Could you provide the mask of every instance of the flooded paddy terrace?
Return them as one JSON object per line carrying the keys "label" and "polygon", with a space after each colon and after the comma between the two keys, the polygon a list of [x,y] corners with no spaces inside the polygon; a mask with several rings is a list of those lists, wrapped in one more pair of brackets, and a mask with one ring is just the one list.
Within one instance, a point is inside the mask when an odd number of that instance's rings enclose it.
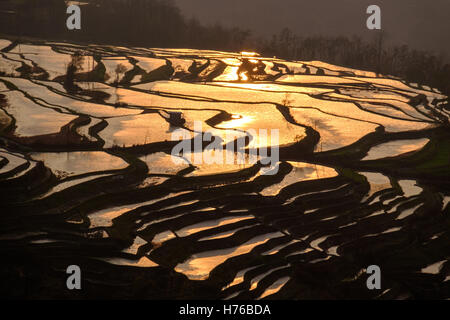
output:
{"label": "flooded paddy terrace", "polygon": [[[447,98],[437,90],[410,84],[395,78],[314,61],[289,61],[246,54],[188,49],[133,48],[59,43],[30,43],[13,46],[8,40],[0,40],[0,54],[0,161],[1,223],[0,248],[11,283],[19,278],[18,268],[31,278],[36,265],[44,276],[27,294],[36,297],[69,297],[64,288],[65,268],[72,263],[82,266],[84,276],[83,297],[152,298],[284,299],[331,298],[450,298],[450,179],[450,151],[449,110]],[[194,164],[189,154],[174,163],[170,154],[175,142],[171,140],[173,131],[180,130],[193,136],[209,131],[226,145],[228,133],[245,136],[248,129],[279,129],[279,161],[276,175],[262,175],[260,164]],[[75,75],[78,91],[64,89],[65,70],[74,52],[83,52],[83,68]],[[379,265],[383,273],[383,292],[366,290],[364,271],[371,264]],[[263,67],[255,74],[237,75],[244,57]],[[168,113],[181,112],[185,122],[178,127],[168,122]],[[274,145],[255,134],[256,148]],[[125,71],[119,75],[115,71],[120,63]],[[201,133],[193,123],[201,121]]]}

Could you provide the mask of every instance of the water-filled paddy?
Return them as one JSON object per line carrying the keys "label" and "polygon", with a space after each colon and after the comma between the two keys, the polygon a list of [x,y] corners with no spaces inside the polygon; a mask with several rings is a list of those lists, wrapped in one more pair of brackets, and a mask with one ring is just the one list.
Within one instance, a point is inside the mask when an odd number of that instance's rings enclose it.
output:
{"label": "water-filled paddy", "polygon": [[[143,292],[156,290],[152,279],[164,279],[164,283],[182,283],[184,293],[221,299],[312,298],[324,296],[318,288],[333,286],[337,298],[344,292],[359,298],[360,260],[376,259],[391,276],[380,298],[413,295],[424,297],[424,288],[436,288],[436,297],[449,298],[446,294],[449,196],[448,119],[444,97],[435,89],[319,61],[287,61],[253,54],[190,49],[134,48],[95,45],[87,46],[55,42],[35,44],[27,43],[1,54],[0,69],[7,72],[0,79],[0,189],[5,199],[1,204],[3,238],[19,253],[38,255],[42,270],[63,270],[58,261],[75,260],[81,257],[94,287],[101,283],[115,285],[105,274],[118,279],[134,272],[144,272],[138,277]],[[83,63],[83,73],[99,66],[89,81],[75,80],[76,87],[68,90],[64,87],[65,71],[73,53],[82,50],[89,58]],[[274,176],[250,160],[250,152],[265,147],[279,147],[279,154],[272,161]],[[202,138],[199,150],[187,150],[176,157],[171,155],[173,145],[183,136],[187,139]],[[260,67],[258,75],[239,78],[237,72],[245,57]],[[245,153],[238,153],[231,141],[247,136]],[[32,63],[43,69],[23,76],[16,69],[24,64],[31,68]],[[228,150],[204,148],[214,138]],[[324,279],[314,277],[318,269],[328,274]],[[10,45],[10,41],[0,39],[0,49]],[[125,281],[122,292],[134,292]],[[91,63],[94,53],[102,64]],[[223,160],[209,162],[214,155]],[[314,286],[304,279],[316,279]],[[116,72],[119,63],[125,68]]]}
{"label": "water-filled paddy", "polygon": [[94,152],[71,152],[49,153],[33,153],[31,155],[34,160],[42,161],[54,170],[66,173],[69,175],[76,175],[100,171],[114,170],[123,169],[129,165],[126,162],[120,158],[104,152],[92,151]]}

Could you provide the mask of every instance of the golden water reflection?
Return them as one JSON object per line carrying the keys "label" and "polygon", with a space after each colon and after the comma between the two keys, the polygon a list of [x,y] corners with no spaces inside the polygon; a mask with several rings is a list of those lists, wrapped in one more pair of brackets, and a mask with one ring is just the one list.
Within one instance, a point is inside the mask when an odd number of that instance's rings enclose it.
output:
{"label": "golden water reflection", "polygon": [[175,271],[185,274],[189,279],[196,280],[202,280],[206,279],[214,268],[228,259],[232,257],[245,254],[249,252],[254,248],[264,243],[273,238],[281,237],[284,235],[280,232],[276,232],[255,237],[246,242],[242,245],[227,249],[216,250],[199,253],[192,256],[184,262],[179,264],[175,267]]}

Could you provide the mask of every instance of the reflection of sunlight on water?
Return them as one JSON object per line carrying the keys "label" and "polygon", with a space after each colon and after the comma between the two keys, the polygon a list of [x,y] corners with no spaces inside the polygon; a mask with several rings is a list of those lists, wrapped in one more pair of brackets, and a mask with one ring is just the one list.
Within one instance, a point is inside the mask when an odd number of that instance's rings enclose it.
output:
{"label": "reflection of sunlight on water", "polygon": [[208,152],[204,151],[201,155],[201,163],[194,162],[196,154],[189,152],[184,154],[183,158],[194,164],[196,170],[186,175],[187,176],[198,176],[212,174],[226,173],[233,172],[247,168],[253,165],[253,164],[247,154],[237,153],[233,151],[224,149],[226,150],[215,152],[216,151]]}
{"label": "reflection of sunlight on water", "polygon": [[421,273],[434,274],[439,274],[440,271],[442,267],[447,260],[441,260],[443,261],[439,261],[421,269]]}
{"label": "reflection of sunlight on water", "polygon": [[64,190],[70,187],[92,180],[108,176],[110,176],[110,174],[104,174],[100,175],[94,175],[79,179],[69,180],[61,183],[52,188],[48,191],[47,192],[36,197],[36,199],[41,199],[60,191]]}
{"label": "reflection of sunlight on water", "polygon": [[269,186],[263,189],[260,194],[264,196],[274,196],[278,194],[281,189],[287,186],[300,181],[319,179],[328,178],[332,177],[337,176],[337,172],[334,168],[300,162],[294,162],[288,161],[293,167],[291,172],[285,176],[281,182],[277,184]]}
{"label": "reflection of sunlight on water", "polygon": [[90,223],[90,228],[101,227],[109,227],[113,225],[112,220],[117,217],[128,211],[130,211],[138,207],[138,205],[127,205],[123,206],[101,210],[89,215]]}
{"label": "reflection of sunlight on water", "polygon": [[161,152],[155,153],[139,157],[140,160],[145,161],[149,169],[149,173],[154,174],[175,174],[183,169],[185,169],[189,166],[189,162],[185,159],[171,155]]}
{"label": "reflection of sunlight on water", "polygon": [[274,232],[276,233],[265,234],[252,239],[240,246],[226,249],[202,252],[202,253],[195,254],[190,258],[184,262],[177,265],[175,271],[185,274],[190,279],[202,280],[206,279],[214,268],[228,259],[236,256],[245,254],[251,251],[253,248],[266,242],[270,239],[283,236],[283,234],[279,232]]}
{"label": "reflection of sunlight on water", "polygon": [[383,158],[388,157],[392,157],[400,155],[409,152],[418,150],[424,147],[429,141],[426,137],[421,139],[414,139],[393,141],[385,143],[372,147],[369,151],[366,157],[361,160],[374,160]]}
{"label": "reflection of sunlight on water", "polygon": [[237,66],[227,66],[223,73],[219,76],[215,78],[215,81],[235,81],[239,80],[239,78],[237,74],[239,67]]}
{"label": "reflection of sunlight on water", "polygon": [[370,187],[369,193],[364,197],[362,201],[364,202],[366,200],[376,192],[382,190],[387,189],[392,187],[391,183],[388,177],[380,173],[372,172],[357,172],[360,174],[366,177]]}
{"label": "reflection of sunlight on water", "polygon": [[253,290],[257,288],[260,281],[261,280],[265,278],[267,276],[276,271],[290,266],[290,264],[289,264],[276,268],[272,269],[264,273],[257,276],[251,280],[250,285],[250,290]]}
{"label": "reflection of sunlight on water", "polygon": [[443,208],[445,209],[450,202],[450,196],[446,196],[445,198],[444,196],[443,203]]}
{"label": "reflection of sunlight on water", "polygon": [[281,290],[282,287],[289,281],[290,277],[283,277],[274,282],[274,283],[265,290],[257,300],[258,300],[276,293]]}
{"label": "reflection of sunlight on water", "polygon": [[217,124],[217,128],[228,129],[238,129],[243,127],[243,126],[253,122],[254,118],[255,117],[247,115],[243,116],[237,115],[233,115],[232,120],[221,122],[218,126]]}
{"label": "reflection of sunlight on water", "polygon": [[240,72],[240,77],[242,81],[248,81],[249,79],[246,72],[242,72],[241,74]]}
{"label": "reflection of sunlight on water", "polygon": [[111,264],[125,266],[142,267],[140,268],[156,267],[159,265],[157,264],[146,257],[144,257],[146,256],[142,257],[138,260],[131,260],[123,258],[107,258],[99,259]]}
{"label": "reflection of sunlight on water", "polygon": [[240,216],[226,217],[218,219],[205,221],[197,224],[187,226],[174,232],[180,237],[184,237],[202,231],[222,226],[239,222],[245,220],[252,219],[255,217],[252,215],[243,215],[245,216]]}
{"label": "reflection of sunlight on water", "polygon": [[125,169],[128,165],[121,157],[114,156],[102,151],[77,151],[75,152],[58,152],[36,153],[32,153],[31,155],[34,160],[43,161],[46,165],[54,170],[63,171],[70,175],[79,174],[83,174],[97,171]]}
{"label": "reflection of sunlight on water", "polygon": [[411,208],[406,209],[401,212],[401,214],[394,220],[401,220],[409,216],[414,213],[417,209],[423,205],[422,203],[419,204]]}
{"label": "reflection of sunlight on water", "polygon": [[215,78],[214,84],[220,85],[220,86],[225,88],[229,87],[232,88],[251,89],[265,91],[272,91],[277,92],[290,91],[293,93],[297,93],[318,94],[332,91],[329,89],[309,87],[304,87],[284,85],[269,83],[234,83],[220,82],[219,78]]}
{"label": "reflection of sunlight on water", "polygon": [[239,284],[243,282],[244,280],[245,273],[250,270],[254,269],[260,265],[256,266],[255,266],[244,269],[239,271],[236,275],[233,281],[224,287],[223,286],[222,291],[228,288]]}
{"label": "reflection of sunlight on water", "polygon": [[415,180],[399,180],[398,182],[403,191],[405,196],[407,197],[411,197],[419,194],[422,193],[423,189],[419,186],[417,185]]}
{"label": "reflection of sunlight on water", "polygon": [[280,250],[293,244],[298,242],[300,241],[295,239],[287,243],[284,243],[275,247],[272,248],[260,254],[263,255],[272,255],[278,253]]}
{"label": "reflection of sunlight on water", "polygon": [[138,236],[136,236],[131,246],[122,250],[122,252],[131,254],[136,255],[138,252],[139,247],[143,246],[143,245],[147,244],[147,241]]}
{"label": "reflection of sunlight on water", "polygon": [[241,54],[243,56],[250,56],[255,57],[253,56],[258,56],[259,54],[255,52],[250,52],[242,51]]}
{"label": "reflection of sunlight on water", "polygon": [[241,230],[249,228],[253,226],[254,225],[249,225],[251,226],[246,226],[238,228],[232,230],[219,233],[209,236],[204,237],[200,239],[199,240],[199,241],[203,241],[219,239],[226,238],[231,236],[237,232]]}
{"label": "reflection of sunlight on water", "polygon": [[222,58],[224,59],[220,59],[229,66],[238,67],[240,66],[241,62],[239,59],[233,58]]}
{"label": "reflection of sunlight on water", "polygon": [[153,237],[152,242],[154,244],[160,244],[167,241],[172,239],[176,237],[176,236],[173,232],[169,230],[170,231],[165,231],[158,234]]}

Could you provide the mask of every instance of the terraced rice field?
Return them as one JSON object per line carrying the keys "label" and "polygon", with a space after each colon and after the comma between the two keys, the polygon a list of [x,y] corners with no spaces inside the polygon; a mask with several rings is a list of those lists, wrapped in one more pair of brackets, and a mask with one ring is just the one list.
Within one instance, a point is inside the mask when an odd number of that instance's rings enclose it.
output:
{"label": "terraced rice field", "polygon": [[[0,39],[0,252],[2,256],[3,291],[15,289],[9,294],[39,298],[57,297],[108,298],[323,299],[350,298],[385,299],[450,298],[450,140],[448,99],[437,90],[413,85],[399,79],[315,61],[287,61],[250,54],[184,49],[134,48],[60,43],[28,43],[19,45]],[[171,151],[177,142],[170,139],[176,128],[190,135],[203,135],[207,129],[225,145],[230,133],[242,138],[248,129],[279,129],[279,161],[276,175],[262,175],[262,164],[195,164],[189,155],[172,162]],[[77,90],[66,90],[63,84],[68,64],[76,51],[84,56],[82,67],[75,76]],[[75,264],[83,270],[83,291],[73,293],[65,290],[66,267]],[[382,269],[382,290],[367,291],[365,269],[374,263]],[[173,111],[181,112],[186,122],[178,128],[168,122],[168,114]],[[244,58],[256,65],[258,72],[237,74]],[[255,148],[274,145],[255,134]],[[116,74],[117,64],[123,64],[125,72]],[[194,125],[195,120],[202,122],[201,133]]]}

